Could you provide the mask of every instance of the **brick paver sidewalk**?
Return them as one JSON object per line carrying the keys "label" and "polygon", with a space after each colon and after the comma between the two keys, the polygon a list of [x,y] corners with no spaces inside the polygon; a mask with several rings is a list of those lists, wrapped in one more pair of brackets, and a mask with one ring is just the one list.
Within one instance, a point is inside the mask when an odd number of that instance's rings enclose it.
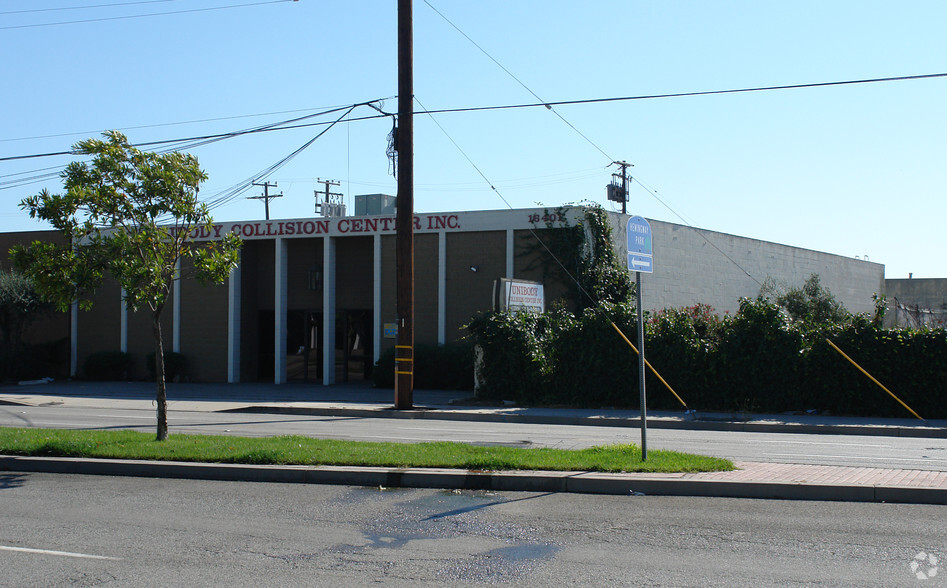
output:
{"label": "brick paver sidewalk", "polygon": [[734,471],[681,474],[655,474],[654,477],[694,480],[745,482],[776,482],[806,484],[831,484],[933,488],[947,489],[947,472],[937,471],[869,468],[861,467],[814,465],[750,462],[734,462],[738,469]]}

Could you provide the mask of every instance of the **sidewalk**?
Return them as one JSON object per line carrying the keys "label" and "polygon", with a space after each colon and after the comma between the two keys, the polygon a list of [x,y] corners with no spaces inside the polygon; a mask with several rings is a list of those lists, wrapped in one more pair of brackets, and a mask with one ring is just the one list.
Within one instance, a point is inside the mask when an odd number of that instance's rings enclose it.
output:
{"label": "sidewalk", "polygon": [[[640,421],[640,413],[636,410],[539,408],[510,406],[475,406],[461,403],[473,394],[467,391],[414,390],[414,410],[393,410],[394,392],[390,389],[375,389],[367,383],[343,384],[328,387],[312,384],[292,383],[280,385],[265,383],[218,384],[171,384],[167,387],[169,410],[218,412],[222,411],[295,414],[321,416],[345,416],[577,425],[635,427]],[[897,418],[845,417],[814,415],[697,413],[694,419],[680,411],[648,411],[648,427],[745,432],[774,432],[812,434],[839,434],[918,437],[947,439],[947,420],[920,421],[912,417]],[[113,382],[58,381],[30,386],[0,386],[0,404],[59,405],[80,407],[151,408],[155,393],[155,384],[147,382]]]}
{"label": "sidewalk", "polygon": [[[451,470],[310,466],[261,466],[51,458],[28,458],[0,456],[0,470],[232,480],[422,487],[622,494],[713,496],[947,504],[947,472],[749,462],[736,462],[738,469],[732,472],[664,474],[608,474],[589,472],[478,472]],[[415,410],[393,411],[393,391],[354,385],[325,387],[299,384],[276,385],[260,384],[169,384],[169,411],[240,411],[452,420],[496,421],[609,426],[633,426],[640,420],[637,411],[466,406],[450,402],[466,398],[468,393],[418,390],[414,394]],[[834,417],[811,415],[731,415],[699,413],[694,421],[677,412],[649,412],[648,427],[737,431],[851,434],[947,438],[947,421]],[[122,383],[56,382],[33,386],[0,386],[0,404],[45,405],[152,409],[153,383]]]}

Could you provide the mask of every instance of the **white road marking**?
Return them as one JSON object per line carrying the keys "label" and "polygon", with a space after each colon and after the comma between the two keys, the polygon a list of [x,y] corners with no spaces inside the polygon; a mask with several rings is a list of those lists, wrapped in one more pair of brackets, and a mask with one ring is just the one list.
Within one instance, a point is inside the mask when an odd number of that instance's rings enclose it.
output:
{"label": "white road marking", "polygon": [[120,561],[121,558],[88,554],[39,549],[26,548],[0,545],[0,551],[10,551],[17,552],[59,556],[76,558]]}
{"label": "white road marking", "polygon": [[890,457],[868,456],[846,455],[803,454],[781,453],[768,453],[767,456],[784,457],[798,457],[821,458],[852,459],[871,460],[894,461],[917,462],[929,463],[932,462],[943,462],[947,463],[947,459],[917,458],[902,458]]}
{"label": "white road marking", "polygon": [[887,448],[891,448],[893,445],[865,444],[861,443],[831,442],[799,441],[775,440],[764,440],[753,440],[754,443],[790,444],[815,445],[828,445],[851,446],[864,447]]}

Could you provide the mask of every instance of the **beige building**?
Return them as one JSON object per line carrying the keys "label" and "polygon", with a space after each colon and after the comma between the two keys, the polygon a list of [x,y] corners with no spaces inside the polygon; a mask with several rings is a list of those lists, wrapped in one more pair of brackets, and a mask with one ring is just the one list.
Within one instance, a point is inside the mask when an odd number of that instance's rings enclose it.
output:
{"label": "beige building", "polygon": [[[194,238],[209,241],[232,231],[244,240],[240,264],[223,286],[202,286],[192,280],[178,281],[161,324],[168,349],[184,354],[188,361],[190,378],[196,381],[307,381],[326,385],[367,377],[375,360],[395,343],[395,216],[389,215],[222,222]],[[415,214],[415,343],[443,344],[462,337],[462,328],[475,313],[493,308],[493,285],[500,277],[543,282],[547,304],[563,295],[566,287],[543,276],[545,261],[535,232],[563,222],[574,224],[584,209],[567,208],[564,219],[544,208],[532,209]],[[708,231],[652,220],[654,273],[643,275],[644,304],[648,310],[704,303],[733,313],[741,296],[756,296],[765,277],[799,286],[811,273],[819,273],[823,283],[852,311],[871,308],[871,295],[884,289],[884,265]],[[96,294],[93,309],[56,316],[36,325],[31,341],[65,339],[69,348],[68,374],[79,375],[85,359],[94,352],[122,350],[134,356],[135,377],[145,377],[144,357],[154,349],[148,312],[127,312],[117,283],[107,282]],[[56,238],[56,232],[0,233],[1,260],[13,244]],[[614,245],[621,256],[625,255],[625,216],[609,212],[614,229]]]}

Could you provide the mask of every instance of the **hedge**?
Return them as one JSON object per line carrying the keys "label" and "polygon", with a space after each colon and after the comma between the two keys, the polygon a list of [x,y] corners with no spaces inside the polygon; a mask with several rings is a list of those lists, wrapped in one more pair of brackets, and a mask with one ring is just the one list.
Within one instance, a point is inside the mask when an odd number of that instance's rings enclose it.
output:
{"label": "hedge", "polygon": [[[650,362],[692,409],[712,411],[780,412],[814,410],[831,414],[911,418],[911,414],[827,344],[828,338],[924,418],[947,418],[947,333],[946,329],[886,330],[864,315],[847,315],[844,320],[826,324],[791,319],[777,304],[762,297],[742,300],[736,316],[718,317],[706,306],[667,310],[646,316],[645,354]],[[470,341],[482,349],[484,383],[478,395],[530,404],[638,407],[637,357],[611,326],[612,321],[635,343],[637,324],[631,304],[606,304],[574,315],[560,308],[538,316],[525,313],[485,313],[474,318],[468,327]],[[678,402],[650,372],[647,379],[649,409],[682,408]]]}

